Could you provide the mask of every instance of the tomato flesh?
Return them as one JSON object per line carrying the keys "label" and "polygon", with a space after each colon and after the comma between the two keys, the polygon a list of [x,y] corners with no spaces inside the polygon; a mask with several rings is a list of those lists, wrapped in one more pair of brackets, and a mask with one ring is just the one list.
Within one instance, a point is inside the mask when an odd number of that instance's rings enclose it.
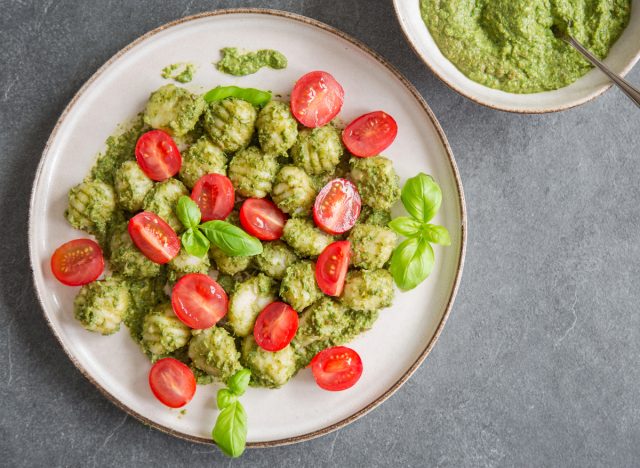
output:
{"label": "tomato flesh", "polygon": [[361,359],[357,352],[350,348],[342,346],[328,348],[318,353],[312,360],[310,364],[316,382],[321,388],[331,391],[339,391],[347,389],[353,386],[358,381],[361,376],[363,371],[363,367]]}
{"label": "tomato flesh", "polygon": [[343,290],[351,255],[350,242],[345,240],[334,242],[327,246],[320,255],[316,263],[315,275],[318,286],[324,293],[330,296],[340,296]]}
{"label": "tomato flesh", "polygon": [[223,220],[227,218],[233,209],[235,198],[235,192],[231,181],[226,176],[213,173],[202,176],[195,184],[191,196],[192,200],[196,202],[200,209],[202,217],[202,221],[219,220]]}
{"label": "tomato flesh", "polygon": [[361,116],[351,122],[344,130],[342,134],[343,143],[352,154],[359,157],[369,157],[377,155],[390,146],[395,139],[398,131],[398,127],[396,121],[389,115],[382,111],[375,111]]}
{"label": "tomato flesh", "polygon": [[151,390],[154,395],[160,402],[169,407],[174,408],[178,408],[187,404],[194,396],[196,389],[196,381],[193,373],[188,366],[174,358],[164,358],[157,361],[150,370],[148,379]]}
{"label": "tomato flesh", "polygon": [[341,85],[337,82],[333,76],[326,72],[322,71],[313,71],[302,76],[295,84],[291,94],[291,111],[298,121],[304,126],[313,128],[322,126],[330,122],[340,111],[342,107],[344,99],[344,91]]}
{"label": "tomato flesh", "polygon": [[297,331],[299,322],[297,313],[292,307],[285,303],[281,302],[273,302],[265,307],[257,317],[254,328],[254,337],[258,345],[265,350],[272,352],[278,351],[284,348],[291,342]]}
{"label": "tomato flesh", "polygon": [[166,180],[178,173],[181,167],[182,161],[181,155],[176,144],[170,135],[160,130],[152,130],[141,135],[136,144],[135,152],[137,163],[146,175],[153,180],[158,181]]}
{"label": "tomato flesh", "polygon": [[176,283],[173,289],[171,300],[174,313],[184,324],[193,329],[203,329],[210,328],[226,315],[228,308],[228,299],[227,295],[220,285],[207,275],[199,273],[192,273],[184,276]]}
{"label": "tomato flesh", "polygon": [[130,219],[128,225],[128,232],[133,242],[140,251],[148,258],[152,261],[159,264],[165,264],[178,255],[180,248],[180,241],[175,231],[162,219],[154,213],[150,212],[141,212]]}
{"label": "tomato flesh", "polygon": [[355,185],[346,179],[339,178],[333,180],[326,184],[316,197],[313,210],[314,220],[317,226],[324,231],[333,235],[341,234],[351,229],[355,224],[360,214],[362,204],[360,195]]}
{"label": "tomato flesh", "polygon": [[240,221],[243,228],[250,234],[262,240],[277,240],[282,236],[285,223],[287,218],[283,212],[271,201],[264,199],[259,199],[252,198],[245,200],[240,210]]}
{"label": "tomato flesh", "polygon": [[90,283],[98,278],[102,273],[104,269],[104,259],[102,251],[99,245],[93,240],[83,238],[73,240],[63,244],[55,250],[51,258],[51,268],[52,272],[58,281],[69,286],[78,286]]}

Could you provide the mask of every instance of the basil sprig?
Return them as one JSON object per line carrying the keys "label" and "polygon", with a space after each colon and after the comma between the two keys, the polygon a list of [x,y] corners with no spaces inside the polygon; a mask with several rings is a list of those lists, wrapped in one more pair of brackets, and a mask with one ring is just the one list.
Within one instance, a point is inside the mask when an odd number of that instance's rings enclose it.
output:
{"label": "basil sprig", "polygon": [[242,229],[224,221],[216,220],[210,221],[200,224],[201,218],[201,213],[197,204],[189,196],[182,196],[178,201],[176,212],[179,219],[186,229],[181,238],[182,247],[191,255],[202,257],[207,254],[211,244],[217,245],[228,256],[252,256],[260,254],[263,248],[261,242],[256,238],[248,234]]}
{"label": "basil sprig", "polygon": [[227,455],[235,458],[241,456],[245,449],[247,432],[247,415],[241,403],[238,398],[244,394],[250,382],[251,372],[247,369],[242,369],[232,376],[229,380],[226,388],[222,388],[218,391],[217,398],[217,406],[221,411],[218,416],[214,427],[212,431],[212,438],[222,451]]}
{"label": "basil sprig", "polygon": [[204,100],[208,103],[221,100],[230,97],[235,97],[247,101],[255,106],[262,107],[268,103],[271,99],[272,95],[270,91],[265,91],[253,88],[243,88],[235,86],[219,86],[212,89],[203,95]]}
{"label": "basil sprig", "polygon": [[407,180],[402,190],[401,200],[410,217],[397,217],[388,223],[389,227],[397,233],[407,238],[396,247],[392,255],[390,265],[390,271],[398,287],[403,290],[409,290],[414,288],[428,277],[433,268],[435,257],[431,243],[449,246],[451,242],[449,232],[442,226],[428,223],[436,214],[442,202],[442,193],[439,186],[432,177],[421,172],[418,175]]}

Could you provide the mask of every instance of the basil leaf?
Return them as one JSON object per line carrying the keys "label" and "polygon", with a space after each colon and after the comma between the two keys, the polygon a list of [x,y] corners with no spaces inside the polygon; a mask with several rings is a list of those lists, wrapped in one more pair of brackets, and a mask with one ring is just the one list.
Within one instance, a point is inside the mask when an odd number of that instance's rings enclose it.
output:
{"label": "basil leaf", "polygon": [[418,221],[412,218],[408,217],[398,217],[389,222],[388,225],[391,229],[397,233],[406,237],[412,237],[420,234],[423,225]]}
{"label": "basil leaf", "polygon": [[244,452],[247,432],[247,415],[242,405],[239,401],[235,401],[225,408],[219,414],[212,432],[212,437],[214,441],[225,454],[231,457],[239,457]]}
{"label": "basil leaf", "polygon": [[195,228],[199,225],[201,218],[201,213],[197,204],[188,196],[181,196],[178,201],[176,211],[177,216],[186,229]]}
{"label": "basil leaf", "polygon": [[242,229],[227,222],[218,220],[213,220],[200,225],[200,228],[209,240],[226,254],[230,256],[252,256],[260,254],[263,249],[261,242],[256,238],[249,235]]}
{"label": "basil leaf", "polygon": [[420,221],[427,222],[433,218],[439,209],[442,201],[442,194],[439,186],[432,177],[423,173],[419,173],[418,175],[407,180],[401,192],[401,199],[405,208],[411,216]]}
{"label": "basil leaf", "polygon": [[251,371],[248,369],[242,369],[234,374],[228,381],[227,385],[230,391],[234,393],[235,395],[240,396],[244,394],[249,384],[251,375]]}
{"label": "basil leaf", "polygon": [[447,246],[451,245],[451,240],[450,235],[448,231],[445,227],[431,224],[428,224],[423,227],[422,235],[424,239],[430,242],[442,245]]}
{"label": "basil leaf", "polygon": [[221,411],[232,404],[237,401],[238,396],[233,393],[233,392],[226,388],[221,388],[217,394],[217,406]]}
{"label": "basil leaf", "polygon": [[267,104],[271,99],[272,95],[270,91],[264,91],[253,88],[243,88],[235,86],[219,86],[212,89],[203,95],[204,100],[208,103],[225,99],[225,98],[232,97],[238,98],[246,101],[256,106],[261,107]]}
{"label": "basil leaf", "polygon": [[390,271],[397,286],[403,290],[409,290],[414,288],[428,277],[433,267],[434,261],[434,253],[429,243],[425,239],[411,238],[404,241],[394,250],[390,264]]}
{"label": "basil leaf", "polygon": [[181,239],[182,245],[188,254],[199,257],[206,255],[210,247],[210,243],[206,236],[196,228],[188,228],[182,235]]}

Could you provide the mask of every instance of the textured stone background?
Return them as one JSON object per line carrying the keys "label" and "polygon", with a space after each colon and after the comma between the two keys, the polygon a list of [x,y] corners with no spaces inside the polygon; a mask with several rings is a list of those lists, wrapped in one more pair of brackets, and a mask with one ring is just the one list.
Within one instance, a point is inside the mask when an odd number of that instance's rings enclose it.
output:
{"label": "textured stone background", "polygon": [[[102,63],[137,36],[168,21],[201,11],[238,6],[272,7],[302,13],[346,31],[387,57],[419,88],[443,125],[459,164],[467,197],[470,233],[465,273],[453,313],[434,351],[412,379],[385,404],[349,427],[314,441],[286,447],[250,451],[231,465],[268,466],[632,466],[640,458],[640,379],[639,248],[640,184],[640,112],[615,89],[588,105],[555,115],[516,116],[482,108],[450,91],[423,66],[404,41],[389,0],[156,1],[0,1],[0,240],[0,466],[155,466],[174,465],[209,466],[228,462],[212,447],[190,444],[146,427],[110,404],[70,363],[46,325],[32,289],[27,250],[27,209],[32,179],[46,139],[68,100]],[[640,68],[629,76],[640,84]]]}

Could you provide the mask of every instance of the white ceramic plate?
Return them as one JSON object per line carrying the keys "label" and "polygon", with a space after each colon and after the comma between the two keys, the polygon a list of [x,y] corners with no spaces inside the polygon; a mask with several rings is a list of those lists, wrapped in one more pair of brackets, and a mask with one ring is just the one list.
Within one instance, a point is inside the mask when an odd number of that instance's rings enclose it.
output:
{"label": "white ceramic plate", "polygon": [[[220,84],[262,88],[287,95],[298,76],[314,69],[328,70],[344,86],[346,99],[341,117],[347,121],[370,110],[383,109],[395,117],[399,126],[398,138],[386,154],[391,157],[403,181],[422,170],[433,175],[442,187],[444,201],[436,222],[450,229],[452,246],[436,249],[437,262],[430,279],[411,293],[398,294],[392,308],[384,310],[374,328],[352,343],[364,361],[365,370],[359,384],[345,392],[326,392],[316,386],[309,370],[304,370],[280,390],[250,389],[242,399],[249,416],[248,441],[252,447],[290,443],[320,435],[347,424],[382,402],[410,376],[433,346],[451,308],[461,274],[465,243],[465,207],[459,175],[444,135],[433,114],[410,84],[373,52],[338,31],[310,19],[286,13],[261,10],[227,10],[185,18],[152,31],[125,48],[100,69],[77,94],[62,115],[47,144],[35,180],[31,202],[30,251],[36,287],[48,322],[74,364],[118,406],[145,422],[174,435],[202,442],[210,442],[210,432],[215,419],[215,386],[200,386],[185,415],[162,406],[151,394],[146,380],[150,364],[125,330],[107,337],[85,331],[74,319],[72,303],[78,288],[65,287],[55,280],[49,269],[49,258],[58,245],[83,234],[69,227],[63,216],[68,190],[87,174],[103,144],[118,123],[126,121],[142,109],[151,91],[166,83],[159,75],[165,65],[179,61],[190,61],[200,65],[194,81],[188,87],[198,92]],[[210,63],[217,60],[219,48],[231,45],[249,49],[274,48],[288,56],[290,66],[284,71],[264,70],[241,79],[218,73]]]}
{"label": "white ceramic plate", "polygon": [[[462,95],[478,103],[494,109],[520,113],[543,113],[565,110],[595,99],[611,87],[611,83],[602,72],[594,69],[570,85],[554,91],[530,94],[514,94],[490,88],[471,80],[461,72],[442,54],[421,18],[419,5],[421,0],[394,0],[395,11],[402,29],[415,52],[435,74],[447,85]],[[604,62],[614,71],[625,76],[640,58],[640,0],[633,0],[630,23],[611,50]]]}

